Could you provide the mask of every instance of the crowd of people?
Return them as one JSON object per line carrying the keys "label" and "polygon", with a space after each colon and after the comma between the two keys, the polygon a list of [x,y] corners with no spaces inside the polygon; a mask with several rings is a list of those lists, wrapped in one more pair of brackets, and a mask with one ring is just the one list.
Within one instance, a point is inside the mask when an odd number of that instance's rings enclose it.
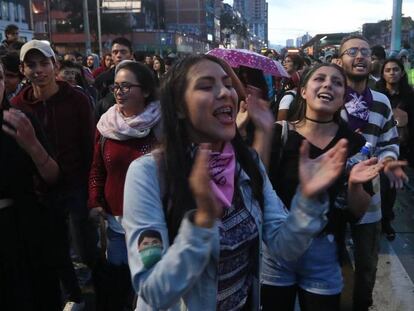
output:
{"label": "crowd of people", "polygon": [[[395,237],[392,221],[396,193],[408,180],[404,167],[413,164],[414,91],[408,82],[404,56],[387,58],[383,49],[373,46],[361,35],[353,35],[343,39],[336,56],[324,62],[288,53],[281,59],[290,78],[279,79],[247,66],[232,68],[222,59],[209,55],[170,56],[165,58],[134,51],[128,39],[120,37],[113,40],[110,52],[100,58],[95,54],[83,56],[76,52],[58,55],[48,41],[32,40],[21,45],[10,42],[1,48],[0,83],[0,224],[2,247],[0,251],[0,304],[4,310],[86,310],[82,287],[89,286],[94,290],[96,310],[294,310],[297,299],[302,311],[340,311],[340,298],[344,285],[341,268],[346,253],[345,242],[348,225],[352,236],[355,264],[353,311],[366,311],[372,306],[381,230],[391,242]],[[85,272],[80,283],[79,268]]]}

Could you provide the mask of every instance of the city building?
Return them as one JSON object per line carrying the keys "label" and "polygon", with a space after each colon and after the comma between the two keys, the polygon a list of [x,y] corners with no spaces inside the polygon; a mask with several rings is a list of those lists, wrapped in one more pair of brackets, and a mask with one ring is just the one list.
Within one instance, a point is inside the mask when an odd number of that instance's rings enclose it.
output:
{"label": "city building", "polygon": [[302,36],[298,37],[296,39],[296,47],[301,47],[302,45]]}
{"label": "city building", "polygon": [[[371,45],[382,45],[385,49],[389,49],[391,45],[391,38],[392,20],[384,20],[376,23],[367,23],[363,24],[362,29],[362,34],[370,41]],[[401,23],[401,43],[407,43],[414,47],[414,22],[411,17],[403,17]]]}
{"label": "city building", "polygon": [[296,39],[296,47],[298,48],[302,47],[302,45],[306,44],[306,43],[312,39],[312,38],[308,33],[308,31],[305,35],[301,36]]}
{"label": "city building", "polygon": [[222,36],[221,46],[228,48],[242,48],[246,49],[249,48],[248,44],[248,40],[250,36],[248,31],[248,27],[245,20],[242,16],[241,13],[228,4],[223,4],[221,15],[221,21],[220,23]]}
{"label": "city building", "polygon": [[217,38],[216,33],[216,6],[217,4],[215,0],[164,0],[165,24],[167,31],[173,31],[196,36],[201,40],[207,42],[212,48],[215,44],[215,43],[220,41],[220,37]]}
{"label": "city building", "polygon": [[0,2],[0,41],[4,40],[5,36],[4,31],[7,25],[11,24],[15,24],[19,29],[20,41],[25,42],[31,40],[33,36],[33,31],[29,28],[30,20],[30,11],[29,2],[23,1],[4,1],[4,0]]}
{"label": "city building", "polygon": [[[102,35],[102,53],[110,50],[112,40],[116,37],[122,36],[132,41],[133,49],[162,55],[166,55],[172,52],[182,54],[205,52],[219,44],[215,41],[220,39],[220,14],[216,6],[223,1],[211,0],[135,0],[121,1],[121,7],[114,8],[110,0],[100,0]],[[58,52],[63,54],[69,51],[78,51],[84,54],[86,37],[83,30],[83,20],[82,7],[77,7],[69,0],[30,0],[34,2],[33,21],[36,38],[50,40]],[[98,53],[97,13],[96,1],[89,1],[89,20],[92,51]],[[50,4],[49,8],[46,4]]]}
{"label": "city building", "polygon": [[252,36],[251,40],[256,41],[263,46],[268,46],[268,4],[266,0],[234,0],[233,6],[235,10],[239,11],[246,20],[248,25],[249,32],[253,35]]}
{"label": "city building", "polygon": [[286,47],[295,47],[294,42],[295,44],[294,39],[287,39],[286,42]]}
{"label": "city building", "polygon": [[335,51],[339,48],[340,43],[343,38],[351,34],[357,34],[355,33],[326,33],[322,34],[318,34],[302,45],[301,50],[306,54],[316,58],[324,57],[328,55],[332,56]]}

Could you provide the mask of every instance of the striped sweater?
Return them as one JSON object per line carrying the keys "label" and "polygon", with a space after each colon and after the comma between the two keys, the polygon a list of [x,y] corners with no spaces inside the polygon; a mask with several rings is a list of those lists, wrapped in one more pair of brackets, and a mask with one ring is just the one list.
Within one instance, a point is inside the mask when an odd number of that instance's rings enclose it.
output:
{"label": "striped sweater", "polygon": [[[398,133],[393,116],[392,109],[389,100],[384,94],[371,90],[373,99],[373,103],[369,114],[368,123],[362,130],[362,134],[366,140],[366,141],[371,143],[373,147],[373,156],[377,157],[380,160],[390,157],[394,159],[398,159],[399,153],[399,138]],[[375,195],[372,197],[370,205],[366,213],[360,221],[361,224],[377,222],[377,221],[381,220],[381,201],[380,196],[379,177],[378,180],[374,180],[374,185]],[[344,107],[341,112],[342,119],[346,122],[348,121],[348,114]]]}

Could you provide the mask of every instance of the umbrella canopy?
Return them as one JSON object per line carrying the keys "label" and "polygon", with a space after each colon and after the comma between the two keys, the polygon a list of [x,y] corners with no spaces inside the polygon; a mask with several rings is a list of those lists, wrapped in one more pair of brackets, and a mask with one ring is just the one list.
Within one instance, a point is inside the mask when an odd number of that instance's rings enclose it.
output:
{"label": "umbrella canopy", "polygon": [[289,75],[284,68],[279,62],[267,57],[252,51],[244,49],[232,49],[216,48],[206,53],[207,54],[215,56],[228,62],[230,66],[236,68],[240,66],[244,66],[256,69],[262,70],[264,74],[269,74],[278,77],[289,77]]}

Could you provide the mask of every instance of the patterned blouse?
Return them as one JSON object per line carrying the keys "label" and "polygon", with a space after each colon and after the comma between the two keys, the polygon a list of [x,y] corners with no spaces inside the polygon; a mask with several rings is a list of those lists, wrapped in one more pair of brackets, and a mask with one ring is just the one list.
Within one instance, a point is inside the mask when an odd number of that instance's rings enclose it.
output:
{"label": "patterned blouse", "polygon": [[254,246],[258,244],[259,233],[254,219],[246,208],[240,194],[236,186],[232,206],[229,208],[225,209],[224,216],[219,223],[220,245],[220,251],[218,271],[218,275],[219,279],[218,283],[217,310],[241,310],[247,301],[252,281],[253,273],[252,269],[253,265],[253,259],[250,255]]}

